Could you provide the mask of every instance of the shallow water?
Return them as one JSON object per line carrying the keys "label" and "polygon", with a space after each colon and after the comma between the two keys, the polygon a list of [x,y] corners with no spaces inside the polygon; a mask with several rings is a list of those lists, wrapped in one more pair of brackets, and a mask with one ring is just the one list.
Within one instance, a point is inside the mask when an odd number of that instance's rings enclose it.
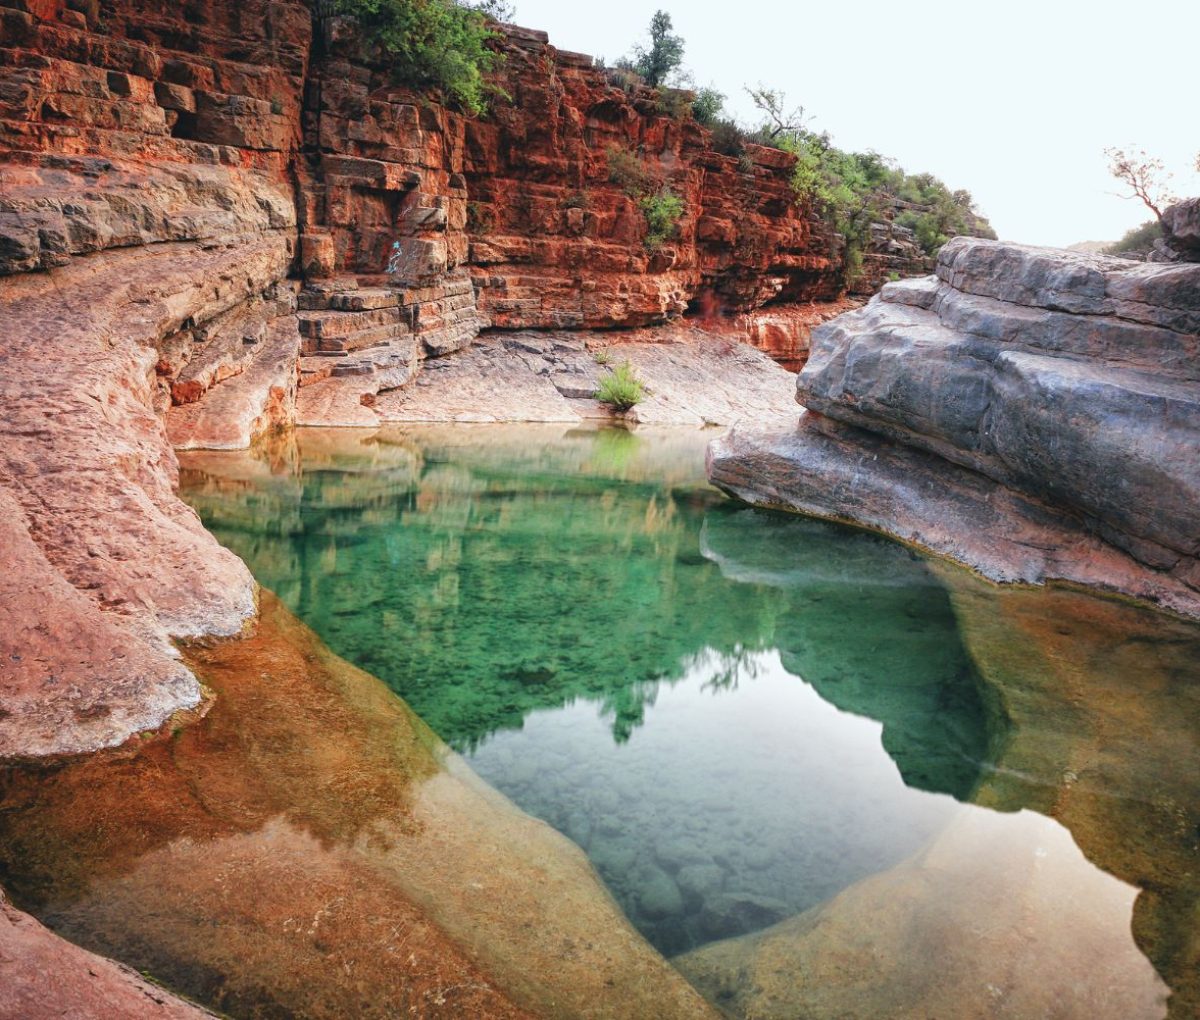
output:
{"label": "shallow water", "polygon": [[[382,679],[490,784],[581,846],[628,918],[712,1002],[738,1017],[1194,1017],[1200,1000],[1200,628],[1108,600],[1062,591],[1000,590],[885,539],[816,521],[740,508],[703,483],[704,433],[456,426],[366,432],[309,430],[246,454],[185,454],[182,491],[211,529],[334,651]],[[436,779],[445,764],[431,737],[398,750],[403,706],[353,677],[315,686],[304,638],[273,609],[264,618],[266,649],[231,641],[197,663],[219,700],[205,723],[128,765],[83,764],[48,775],[0,775],[0,884],[54,928],[235,1014],[337,1016],[349,988],[358,1015],[387,1015],[403,985],[367,927],[417,904],[536,1008],[561,995],[556,973],[605,1016],[639,1015],[631,1000],[583,986],[612,987],[594,962],[579,959],[578,926],[599,959],[643,960],[618,931],[597,932],[603,912],[561,853],[514,821],[478,820]],[[303,962],[287,940],[304,911],[315,912]],[[502,882],[494,897],[459,896],[469,874],[471,889]],[[637,994],[659,995],[650,979],[634,977]],[[439,828],[455,816],[458,850]],[[561,883],[537,892],[543,867]]]}
{"label": "shallow water", "polygon": [[[1067,824],[1087,855],[1122,880],[1173,888],[1137,937],[1176,982],[1196,955],[1195,931],[1178,921],[1195,901],[1199,639],[1196,628],[1110,602],[1064,592],[1000,592],[895,543],[830,524],[738,507],[711,490],[702,480],[703,435],[495,427],[409,429],[360,439],[311,431],[269,464],[221,457],[189,459],[184,490],[211,529],[339,653],[381,677],[490,783],[583,847],[629,918],[665,954],[676,954],[797,917],[870,876],[899,874],[942,841],[951,846],[982,809],[1036,809]],[[994,870],[1017,869],[1007,896],[1019,898],[1036,840],[1016,819],[988,832],[987,848],[1008,848]],[[1100,1015],[1161,1015],[1162,988],[1142,974],[1143,1000],[1078,999]],[[1115,943],[1087,950],[1116,962],[1128,942],[1132,893],[1116,895]],[[1068,839],[1057,855],[1071,874],[1110,888]],[[950,931],[971,896],[943,891],[936,915]],[[1041,938],[1062,941],[1054,924],[1085,921],[1060,908]],[[1071,951],[1045,944],[1043,954],[1070,969]],[[1105,902],[1098,885],[1080,896]]]}
{"label": "shallow water", "polygon": [[[298,470],[235,493],[200,469],[186,474],[184,490],[211,530],[338,653],[383,679],[491,784],[582,846],[638,930],[666,955],[762,928],[822,902],[854,881],[908,858],[958,811],[988,753],[985,713],[947,594],[916,554],[884,540],[830,525],[735,507],[705,486],[694,435],[690,449],[617,431],[502,435],[476,430],[399,435],[365,471],[359,449],[303,454]],[[880,748],[883,719],[893,723],[894,761]]]}

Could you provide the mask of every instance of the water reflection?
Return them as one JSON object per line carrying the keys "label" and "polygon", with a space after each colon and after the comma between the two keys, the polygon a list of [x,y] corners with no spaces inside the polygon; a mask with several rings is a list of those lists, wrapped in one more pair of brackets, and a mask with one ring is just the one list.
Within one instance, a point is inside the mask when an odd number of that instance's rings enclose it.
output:
{"label": "water reflection", "polygon": [[267,593],[260,620],[251,636],[188,650],[188,662],[219,697],[205,720],[128,758],[95,757],[63,768],[0,770],[0,883],[19,905],[74,942],[121,960],[228,1016],[264,1018],[492,1017],[521,1020],[536,1016],[665,1016],[681,1020],[710,1016],[698,994],[629,928],[575,846],[480,783],[382,684],[338,659]]}
{"label": "water reflection", "polygon": [[[189,492],[213,528],[338,649],[384,677],[493,783],[584,846],[629,915],[664,951],[678,950],[798,915],[811,927],[813,906],[874,871],[878,888],[912,881],[904,859],[919,847],[966,845],[967,835],[939,835],[958,809],[934,793],[1011,812],[1030,807],[1069,825],[1090,860],[1143,889],[1134,919],[1137,942],[1174,987],[1176,1013],[1195,1002],[1194,874],[1197,790],[1171,763],[1196,761],[1197,630],[1125,607],[1063,592],[997,592],[888,542],[814,522],[744,510],[713,499],[700,483],[696,446],[685,436],[457,429],[386,434],[352,443],[304,433],[293,468],[256,478],[249,498],[264,501],[248,517],[245,497],[231,498],[227,466],[192,462]],[[989,831],[984,842],[1026,859],[1034,823],[1001,820],[1001,831],[962,820],[946,832]],[[1096,1015],[1159,1015],[1160,988],[1139,979],[1114,947],[1111,964],[1148,992]],[[1128,940],[1128,901],[1098,893],[1093,900],[1118,905],[1104,918],[1074,919]],[[1079,982],[1089,965],[1050,932],[1040,952]],[[970,897],[944,889],[930,894],[950,932]],[[878,740],[899,772],[870,773],[853,765]],[[1093,874],[1056,844],[1061,869]],[[256,517],[262,509],[290,525],[275,534]],[[996,861],[1018,892],[1025,878]],[[1164,750],[1148,756],[1131,753],[1149,743]],[[904,955],[901,945],[878,945],[875,951]]]}
{"label": "water reflection", "polygon": [[[387,433],[343,453],[319,434],[315,455],[301,432],[299,467],[231,495],[221,473],[189,459],[184,491],[212,529],[340,653],[384,679],[489,782],[583,846],[634,924],[665,954],[752,931],[817,904],[851,882],[895,863],[915,851],[955,809],[916,791],[970,795],[987,752],[985,712],[945,589],[918,557],[893,543],[818,522],[737,509],[702,484],[695,433],[668,434],[675,445],[691,437],[691,451],[621,431],[542,431],[540,444],[522,430],[517,444],[491,430]],[[883,739],[906,780],[879,750],[878,728],[832,710],[804,681],[849,712],[886,719]],[[275,499],[270,517],[292,523],[278,532],[257,517]],[[376,470],[362,471],[373,443]]]}
{"label": "water reflection", "polygon": [[[583,846],[630,918],[692,979],[717,1004],[734,1016],[1162,1017],[1196,1015],[1200,630],[1128,607],[1066,592],[998,591],[874,536],[734,507],[703,486],[696,433],[641,435],[495,428],[309,433],[247,455],[188,455],[185,492],[219,536],[336,649],[396,689],[493,784]],[[437,1015],[438,981],[494,998],[457,1004],[459,1015],[503,1015],[511,1005],[546,1014],[552,998],[615,1015],[705,1016],[615,916],[577,858],[474,781],[379,685],[358,674],[312,685],[325,655],[267,601],[267,648],[239,641],[195,653],[220,698],[209,720],[135,760],[5,776],[0,820],[0,881],[59,929],[236,1013],[260,1015],[385,1015],[396,1004]],[[411,938],[420,950],[422,984],[395,964]]]}
{"label": "water reflection", "polygon": [[[985,751],[983,715],[945,591],[917,556],[890,542],[816,522],[736,509],[703,485],[699,462],[704,436],[689,432],[639,436],[620,430],[492,429],[411,430],[356,440],[317,431],[300,433],[303,455],[294,469],[258,472],[232,457],[188,456],[183,488],[210,528],[337,651],[386,680],[453,748],[469,750],[498,728],[519,728],[528,712],[585,698],[604,703],[617,741],[629,738],[658,682],[678,680],[689,657],[706,648],[725,655],[772,648],[781,626],[802,639],[786,646],[797,659],[793,672],[818,685],[870,684],[898,699],[920,702],[908,712],[914,723],[935,726],[908,767],[927,769],[912,785],[962,796],[969,793]],[[787,566],[788,578],[746,576],[746,565]],[[930,766],[951,726],[957,727],[939,776]],[[723,545],[744,565],[732,572]]]}

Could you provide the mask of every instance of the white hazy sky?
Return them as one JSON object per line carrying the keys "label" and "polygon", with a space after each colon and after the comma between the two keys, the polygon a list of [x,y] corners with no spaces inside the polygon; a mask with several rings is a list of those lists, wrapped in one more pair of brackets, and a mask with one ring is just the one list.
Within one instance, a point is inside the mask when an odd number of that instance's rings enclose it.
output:
{"label": "white hazy sky", "polygon": [[1117,185],[1107,174],[1104,147],[1133,143],[1167,162],[1178,194],[1200,194],[1200,179],[1192,165],[1200,146],[1199,0],[956,0],[833,0],[778,2],[763,0],[589,0],[516,0],[516,23],[547,31],[554,46],[616,60],[640,40],[657,5],[668,11],[687,45],[686,64],[699,84],[712,84],[729,97],[727,105],[746,121],[754,111],[742,87],[760,83],[786,91],[791,103],[804,105],[816,130],[827,130],[842,148],[879,151],[912,172],[931,171],[953,188],[968,188],[1003,239],[1058,246],[1089,240],[1111,240],[1150,217],[1141,204],[1116,197]]}

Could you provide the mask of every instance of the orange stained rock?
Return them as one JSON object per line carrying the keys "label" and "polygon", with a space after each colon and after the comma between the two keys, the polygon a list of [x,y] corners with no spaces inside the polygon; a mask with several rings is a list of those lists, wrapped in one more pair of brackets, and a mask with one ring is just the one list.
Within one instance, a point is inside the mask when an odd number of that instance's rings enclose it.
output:
{"label": "orange stained rock", "polygon": [[334,656],[266,592],[256,631],[243,639],[188,649],[187,660],[219,698],[205,721],[129,760],[90,761],[48,772],[8,771],[3,780],[0,855],[18,901],[71,939],[129,963],[216,1009],[242,1015],[493,1017],[703,1017],[711,1013],[700,998],[630,927],[577,848],[485,786],[383,685]]}

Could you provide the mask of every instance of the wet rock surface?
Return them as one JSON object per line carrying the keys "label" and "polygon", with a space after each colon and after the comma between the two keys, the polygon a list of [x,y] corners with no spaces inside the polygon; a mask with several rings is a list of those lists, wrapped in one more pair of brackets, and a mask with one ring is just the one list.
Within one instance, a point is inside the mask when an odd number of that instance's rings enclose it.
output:
{"label": "wet rock surface", "polygon": [[[796,433],[757,440],[747,433],[724,441],[713,451],[713,480],[741,496],[865,523],[954,556],[998,579],[1038,581],[1057,578],[1101,584],[1192,614],[1200,612],[1200,457],[1200,385],[1196,366],[1200,340],[1200,269],[1189,265],[1162,266],[958,238],[941,252],[937,278],[888,286],[869,306],[818,329],[811,358],[798,380],[797,400],[833,424],[810,417]],[[1043,537],[1005,535],[1006,518],[1021,533],[1040,523]],[[1118,550],[1132,562],[1109,572]],[[847,489],[836,480],[854,477],[863,483]],[[921,488],[936,491],[929,500],[913,498]],[[765,473],[757,484],[751,460]]]}
{"label": "wet rock surface", "polygon": [[[961,816],[911,861],[850,887],[826,905],[754,935],[715,944],[674,959],[680,970],[731,1016],[769,1020],[844,1016],[918,1018],[946,1015],[981,1020],[1051,1015],[1078,1020],[1096,1017],[1158,1020],[1163,1014],[1167,990],[1129,938],[1126,927],[1133,891],[1081,861],[1068,833],[1049,820],[1027,812],[1018,819],[977,812]],[[1072,975],[1094,969],[1104,980],[1080,986]]]}
{"label": "wet rock surface", "polygon": [[215,1015],[185,1002],[160,987],[153,985],[128,967],[80,949],[51,933],[36,921],[12,907],[0,891],[0,1017],[4,1020],[48,1020],[68,1016],[82,1020],[108,1020],[112,1018],[179,1020],[201,1020]]}

